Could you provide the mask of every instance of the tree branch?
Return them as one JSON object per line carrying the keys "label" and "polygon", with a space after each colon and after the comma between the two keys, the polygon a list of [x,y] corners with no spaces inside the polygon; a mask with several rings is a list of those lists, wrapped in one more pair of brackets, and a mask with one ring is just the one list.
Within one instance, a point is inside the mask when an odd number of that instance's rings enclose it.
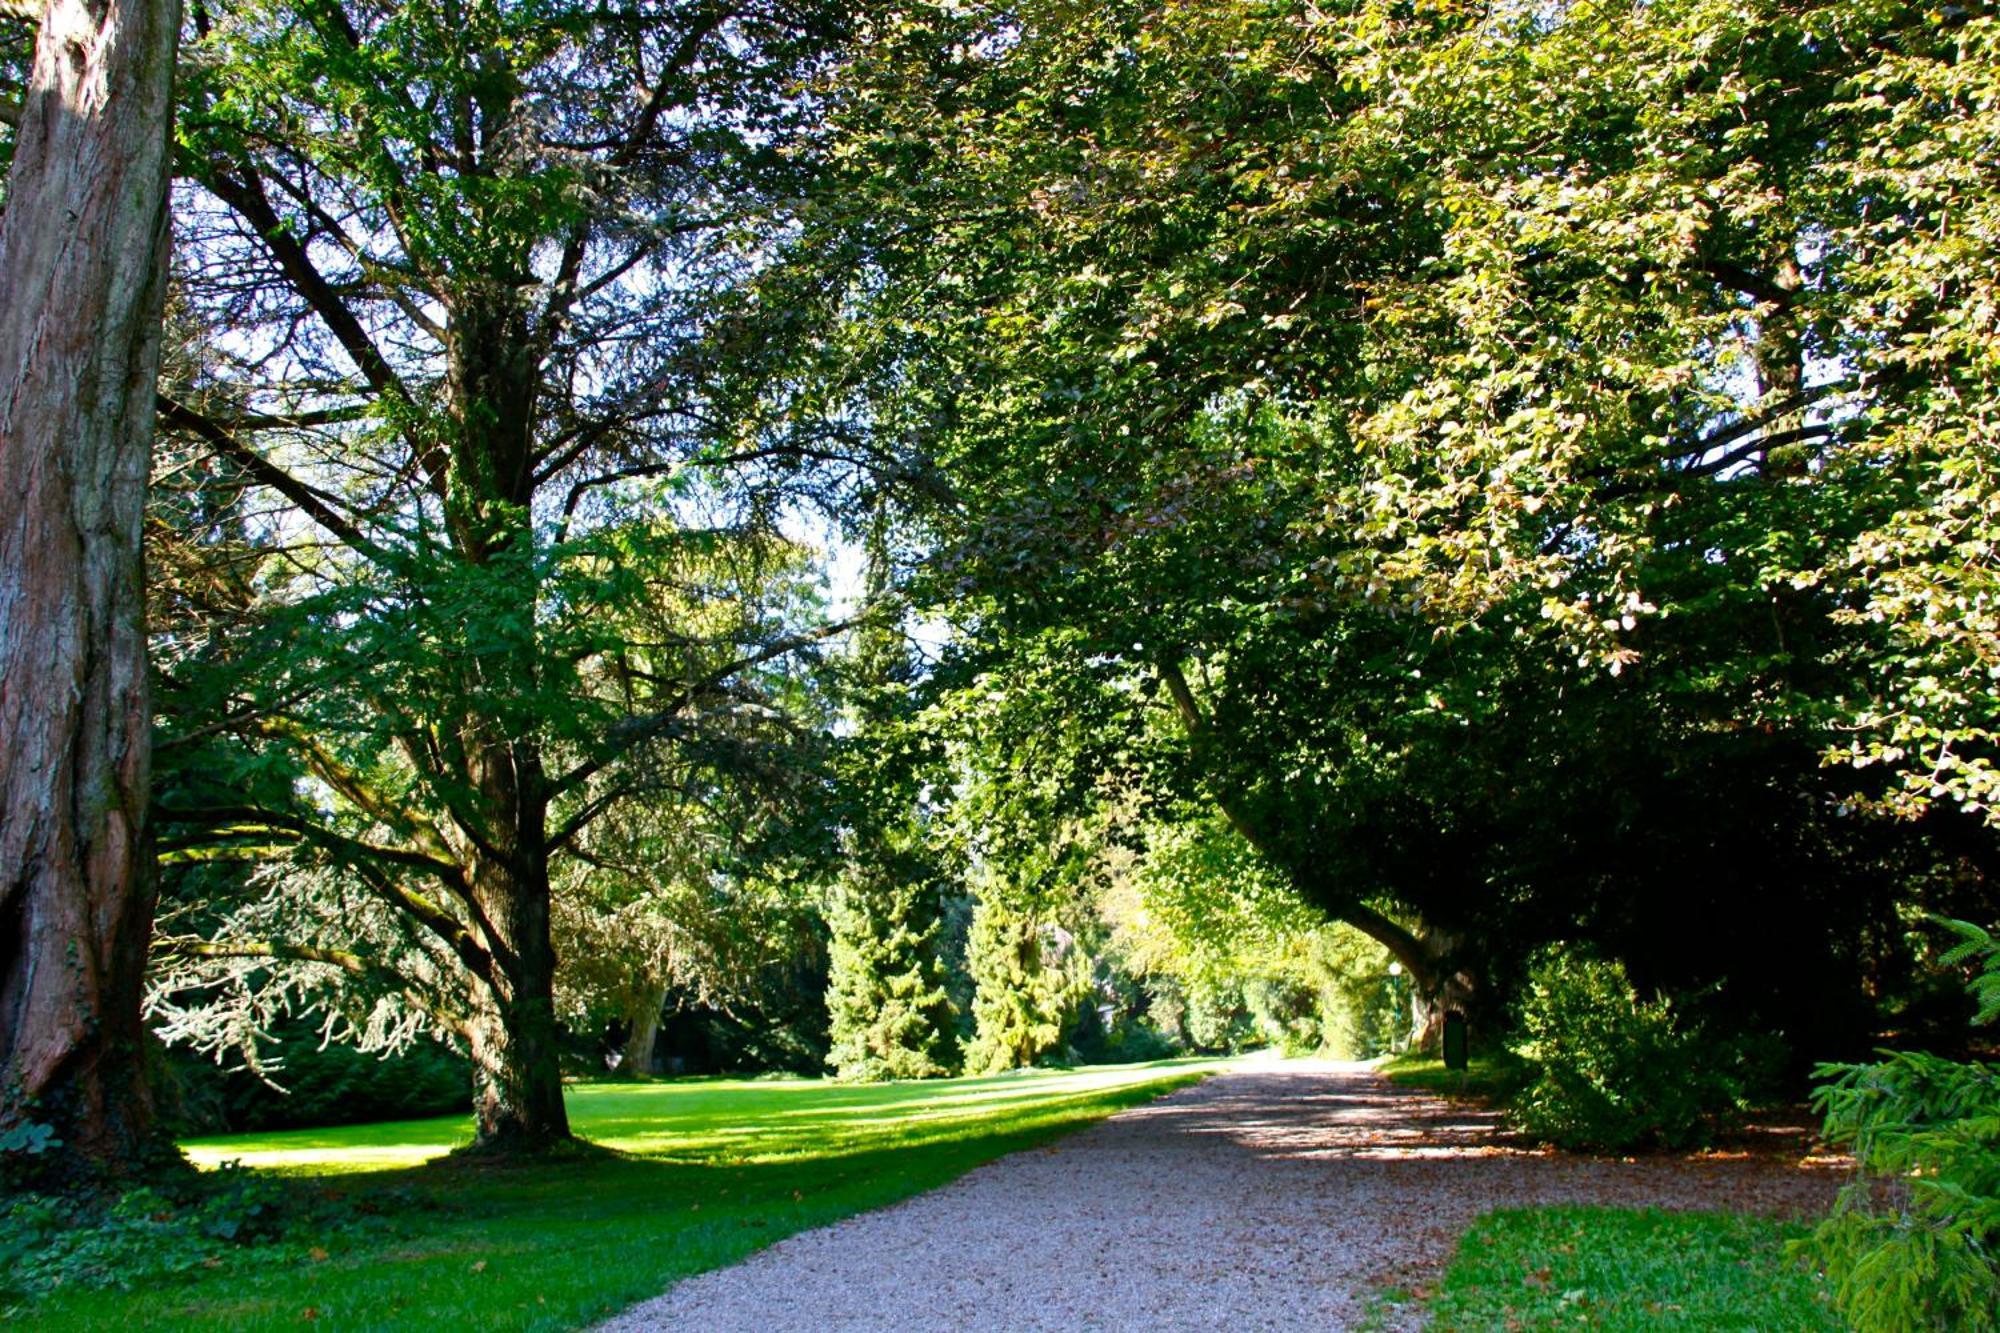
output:
{"label": "tree branch", "polygon": [[270,462],[216,422],[162,394],[157,399],[162,422],[195,435],[244,468],[254,480],[286,497],[314,522],[361,555],[380,556],[380,548],[365,535],[359,527],[334,509],[337,499],[301,481]]}
{"label": "tree branch", "polygon": [[836,636],[882,615],[888,608],[888,603],[866,608],[855,616],[816,628],[811,631],[781,639],[708,674],[686,687],[663,709],[650,714],[626,719],[611,729],[600,752],[562,775],[547,789],[552,797],[576,788],[631,749],[668,733],[677,725],[685,708],[694,698],[713,691],[732,676]]}

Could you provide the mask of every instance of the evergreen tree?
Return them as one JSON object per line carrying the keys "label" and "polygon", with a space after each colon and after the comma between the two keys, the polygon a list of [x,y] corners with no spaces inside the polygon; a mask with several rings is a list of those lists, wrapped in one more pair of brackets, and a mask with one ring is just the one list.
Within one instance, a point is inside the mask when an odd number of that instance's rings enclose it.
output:
{"label": "evergreen tree", "polygon": [[1077,1007],[1089,989],[1089,969],[1071,936],[1033,911],[1021,910],[996,893],[981,895],[971,923],[967,963],[976,987],[973,1009],[975,1032],[965,1060],[968,1073],[990,1073],[1029,1066],[1062,1044]]}
{"label": "evergreen tree", "polygon": [[922,855],[911,855],[909,829],[879,838],[836,890],[829,914],[831,977],[827,996],[833,1043],[828,1059],[841,1079],[861,1081],[935,1077],[952,1073],[954,1050],[952,1012],[938,949],[941,922],[937,886],[922,874]]}
{"label": "evergreen tree", "polygon": [[[829,905],[830,979],[827,997],[832,1041],[828,1061],[843,1079],[860,1081],[934,1077],[951,1073],[956,1056],[953,1017],[939,945],[942,927],[937,869],[926,842],[915,770],[899,724],[898,710],[907,702],[908,657],[901,635],[894,626],[872,624],[858,633],[851,658],[857,732],[848,754],[853,760],[847,861]],[[885,509],[878,505],[867,539],[867,601],[877,605],[888,588],[892,571]]]}

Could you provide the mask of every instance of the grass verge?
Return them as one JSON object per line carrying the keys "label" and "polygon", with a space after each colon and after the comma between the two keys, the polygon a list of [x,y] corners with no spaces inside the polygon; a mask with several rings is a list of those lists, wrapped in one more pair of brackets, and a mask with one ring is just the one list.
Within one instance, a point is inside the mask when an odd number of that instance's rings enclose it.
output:
{"label": "grass verge", "polygon": [[483,1167],[460,1160],[426,1162],[470,1137],[464,1118],[238,1136],[189,1142],[188,1154],[204,1167],[235,1160],[259,1173],[281,1174],[351,1211],[379,1213],[379,1226],[343,1227],[238,1254],[174,1279],[145,1282],[128,1291],[62,1288],[13,1313],[45,1329],[333,1327],[343,1329],[545,1329],[578,1327],[659,1292],[682,1277],[731,1263],[786,1235],[918,1194],[1006,1153],[1033,1147],[1213,1072],[1221,1062],[1181,1062],[885,1085],[730,1080],[577,1086],[569,1094],[573,1128],[616,1153],[538,1165]]}
{"label": "grass verge", "polygon": [[1804,1232],[1794,1224],[1727,1213],[1684,1213],[1592,1207],[1500,1209],[1476,1222],[1461,1242],[1429,1306],[1432,1333],[1586,1328],[1611,1331],[1700,1330],[1758,1330],[1764,1333],[1832,1333],[1845,1327],[1821,1301],[1819,1279],[1784,1256],[1785,1241]]}
{"label": "grass verge", "polygon": [[1475,1099],[1496,1104],[1503,1103],[1531,1080],[1532,1072],[1526,1062],[1503,1047],[1499,1052],[1472,1057],[1465,1071],[1447,1070],[1442,1060],[1412,1052],[1393,1057],[1381,1067],[1381,1072],[1392,1082],[1447,1097]]}

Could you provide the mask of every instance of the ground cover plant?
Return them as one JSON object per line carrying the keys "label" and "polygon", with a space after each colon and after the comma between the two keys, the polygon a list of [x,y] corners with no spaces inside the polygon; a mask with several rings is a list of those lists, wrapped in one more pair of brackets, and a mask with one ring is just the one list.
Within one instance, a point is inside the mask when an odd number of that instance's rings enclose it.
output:
{"label": "ground cover plant", "polygon": [[1838,1330],[1845,1326],[1822,1301],[1821,1282],[1785,1256],[1785,1243],[1803,1232],[1792,1223],[1725,1213],[1683,1213],[1591,1207],[1500,1209],[1481,1219],[1463,1238],[1430,1304],[1431,1328],[1438,1333],[1495,1329],[1522,1330],[1585,1326],[1603,1330]]}
{"label": "ground cover plant", "polygon": [[[106,1233],[185,1242],[191,1237],[133,1208],[76,1249],[70,1279],[47,1295],[10,1291],[0,1314],[48,1328],[291,1328],[304,1321],[335,1328],[568,1328],[590,1323],[687,1275],[730,1263],[783,1236],[928,1190],[987,1160],[1036,1145],[1201,1077],[1216,1063],[1184,1062],[861,1087],[802,1080],[722,1080],[573,1086],[568,1093],[573,1123],[599,1147],[559,1160],[501,1168],[458,1159],[418,1165],[470,1139],[469,1117],[209,1138],[186,1145],[200,1166],[242,1161],[243,1175],[268,1187],[283,1179],[311,1189],[325,1204],[318,1215],[250,1246],[190,1248],[191,1262],[172,1271],[145,1270],[128,1249],[109,1255],[135,1278],[121,1291],[118,1271],[105,1271]],[[369,1217],[369,1200],[386,1201],[387,1215]]]}

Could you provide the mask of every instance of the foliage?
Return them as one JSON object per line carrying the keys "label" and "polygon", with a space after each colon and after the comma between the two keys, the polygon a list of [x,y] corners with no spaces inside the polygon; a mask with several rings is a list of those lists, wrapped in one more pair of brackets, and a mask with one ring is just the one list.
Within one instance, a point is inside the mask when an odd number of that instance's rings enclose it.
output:
{"label": "foliage", "polygon": [[[81,1200],[57,1196],[15,1195],[0,1204],[0,1309],[18,1312],[56,1290],[135,1289],[171,1284],[204,1272],[238,1264],[284,1267],[326,1258],[333,1250],[390,1243],[425,1206],[404,1191],[388,1191],[360,1200],[310,1189],[291,1181],[225,1163],[213,1173],[127,1191],[117,1196]],[[385,1214],[400,1210],[405,1214],[392,1224]]]}
{"label": "foliage", "polygon": [[464,1111],[470,1102],[466,1058],[441,1042],[427,1041],[396,1051],[364,1052],[345,1042],[331,1041],[309,1022],[286,1020],[268,1032],[269,1044],[259,1051],[260,1067],[220,1066],[191,1052],[167,1051],[161,1082],[172,1103],[173,1117],[182,1133],[206,1133],[350,1124],[378,1120],[408,1120]]}
{"label": "foliage", "polygon": [[600,890],[577,865],[634,839],[597,831],[618,813],[690,805],[735,814],[813,781],[813,649],[837,632],[793,534],[798,507],[834,501],[855,470],[826,462],[809,485],[757,413],[728,398],[776,333],[745,334],[746,282],[768,259],[786,199],[795,196],[793,149],[806,137],[796,85],[839,32],[838,15],[809,1],[745,9],[645,3],[609,22],[593,3],[412,4],[230,0],[202,8],[184,79],[178,233],[190,322],[227,334],[163,408],[172,430],[233,470],[260,513],[240,619],[162,638],[165,744],[178,752],[162,847],[175,859],[254,864],[245,894],[186,914],[163,945],[155,1006],[176,1036],[213,1048],[249,1042],[268,1005],[335,1011],[369,1045],[444,1030],[467,1043],[488,1144],[562,1141],[552,893],[635,900],[648,878],[614,864]]}
{"label": "foliage", "polygon": [[[926,800],[920,786],[935,743],[911,717],[918,696],[908,687],[913,670],[902,624],[872,623],[859,630],[845,662],[854,733],[841,749],[844,802],[841,855],[826,911],[829,938],[829,1062],[843,1080],[930,1078],[952,1073],[958,1063],[957,1034],[947,963],[946,898],[950,891],[952,857],[933,800]],[[894,578],[887,499],[878,495],[874,520],[866,536],[866,593],[872,600],[885,595]]]}
{"label": "foliage", "polygon": [[[631,1048],[633,1034],[654,1030],[664,1008],[678,1015],[744,1016],[787,1003],[792,964],[818,949],[817,924],[806,885],[799,882],[784,844],[815,814],[813,802],[746,782],[664,797],[600,821],[579,858],[565,864],[552,893],[552,935],[561,959],[556,976],[557,1007],[571,1033],[585,1038],[614,1029],[623,1030],[620,1071],[642,1075],[652,1071],[626,1063],[649,1057]],[[814,772],[814,756],[799,754],[801,778]]]}
{"label": "foliage", "polygon": [[1413,1036],[1409,982],[1399,973],[1390,972],[1394,962],[1380,943],[1345,925],[1333,924],[1315,933],[1307,960],[1307,973],[1315,992],[1317,1020],[1317,1048],[1338,1059],[1369,1059],[1405,1048]]}
{"label": "foliage", "polygon": [[[1838,1309],[1862,1333],[1939,1328],[1982,1330],[2000,1326],[2000,1068],[1986,1062],[1955,1062],[1922,1052],[1902,1051],[1868,1064],[1823,1064],[1813,1103],[1823,1113],[1825,1137],[1852,1150],[1857,1170],[1832,1211],[1802,1248],[1827,1270]],[[1982,1023],[2000,1016],[2000,940],[1969,922],[1945,921],[1962,939],[1944,960],[1978,964],[1972,983]]]}
{"label": "foliage", "polygon": [[1300,898],[1295,888],[1219,817],[1155,806],[1134,823],[1142,845],[1125,858],[1106,857],[1096,907],[1108,930],[1104,956],[1113,967],[1140,980],[1182,1038],[1199,1050],[1226,1050],[1261,1044],[1299,1054],[1324,1051],[1342,1058],[1366,1059],[1409,1039],[1409,994],[1390,974],[1391,957],[1379,943],[1347,925],[1327,921]]}
{"label": "foliage", "polygon": [[1120,1014],[1108,1028],[1100,1021],[1091,1021],[1098,1011],[1089,1009],[1073,1040],[1073,1050],[1081,1064],[1121,1064],[1155,1062],[1183,1055],[1185,1050],[1182,1044],[1149,1017],[1136,1018]]}
{"label": "foliage", "polygon": [[1010,902],[1003,891],[982,894],[973,913],[966,965],[975,987],[973,1010],[974,1031],[964,1057],[968,1073],[990,1073],[1029,1067],[1063,1050],[1081,1005],[1090,992],[1090,970],[1073,933],[1034,910]]}
{"label": "foliage", "polygon": [[908,858],[891,858],[885,865],[852,875],[837,890],[829,914],[830,981],[827,997],[832,1043],[827,1059],[844,1081],[937,1077],[949,1073],[954,1052],[952,1012],[937,951],[941,926],[935,885],[920,879],[897,880],[896,874],[909,866]]}
{"label": "foliage", "polygon": [[384,1207],[382,1228],[325,1241],[326,1253],[219,1249],[220,1267],[198,1261],[176,1277],[134,1277],[130,1293],[60,1289],[23,1310],[38,1328],[293,1326],[304,1320],[414,1328],[560,1329],[589,1325],[692,1274],[732,1263],[777,1239],[929,1190],[994,1157],[1038,1145],[1199,1077],[1205,1066],[1185,1064],[935,1083],[844,1086],[817,1080],[571,1085],[572,1114],[579,1131],[618,1152],[493,1171],[451,1161],[410,1169],[449,1150],[472,1132],[470,1119],[231,1137],[188,1144],[197,1163],[242,1158],[250,1181],[298,1175],[301,1190]]}
{"label": "foliage", "polygon": [[[1523,7],[1029,2],[899,5],[833,82],[838,198],[811,222],[828,251],[868,253],[843,335],[887,363],[869,409],[921,439],[950,501],[931,515],[941,555],[923,590],[978,639],[984,667],[1010,657],[1033,675],[1062,659],[1087,716],[1154,798],[1210,803],[1306,901],[1389,944],[1426,995],[1468,972],[1504,984],[1547,937],[1595,937],[1649,985],[1728,988],[1730,1004],[1811,1051],[1853,1042],[1912,959],[1896,910],[1976,865],[1967,896],[1990,894],[1992,857],[1945,851],[1987,816],[1978,774],[1991,760],[1991,320],[1989,244],[1992,14],[1935,23],[1916,7],[1865,0]],[[1927,809],[1927,827],[1892,829],[1877,815]]]}
{"label": "foliage", "polygon": [[1825,1304],[1818,1282],[1784,1257],[1785,1241],[1799,1230],[1795,1225],[1731,1213],[1688,1213],[1564,1206],[1500,1209],[1485,1215],[1463,1235],[1428,1307],[1431,1327],[1442,1333],[1496,1329],[1534,1330],[1578,1327],[1647,1333],[1657,1330],[1774,1329],[1833,1332],[1845,1326]]}
{"label": "foliage", "polygon": [[1740,1109],[1746,1091],[1738,1057],[1683,1021],[1667,999],[1641,1000],[1620,965],[1571,949],[1551,949],[1531,969],[1520,1007],[1521,1054],[1533,1068],[1533,1078],[1510,1103],[1511,1118],[1527,1133],[1564,1148],[1618,1153],[1642,1147],[1681,1148],[1707,1141],[1718,1123]]}

